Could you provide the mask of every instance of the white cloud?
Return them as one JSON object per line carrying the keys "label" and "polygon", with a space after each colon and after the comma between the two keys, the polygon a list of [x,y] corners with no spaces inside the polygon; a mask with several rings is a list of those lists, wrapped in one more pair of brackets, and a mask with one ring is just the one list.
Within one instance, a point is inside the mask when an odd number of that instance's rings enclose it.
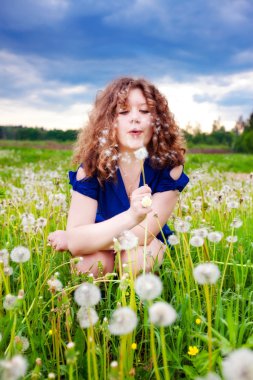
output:
{"label": "white cloud", "polygon": [[[194,77],[189,81],[179,83],[168,77],[157,79],[156,83],[160,90],[168,99],[169,105],[177,121],[181,127],[185,127],[188,123],[193,126],[199,123],[204,131],[210,131],[214,120],[220,119],[222,124],[228,129],[233,128],[237,119],[242,114],[246,119],[252,111],[252,103],[249,102],[242,105],[233,101],[234,96],[238,101],[238,97],[247,97],[253,99],[253,90],[251,84],[253,81],[253,71],[228,75],[212,76],[204,76]],[[197,100],[202,98],[202,101]]]}

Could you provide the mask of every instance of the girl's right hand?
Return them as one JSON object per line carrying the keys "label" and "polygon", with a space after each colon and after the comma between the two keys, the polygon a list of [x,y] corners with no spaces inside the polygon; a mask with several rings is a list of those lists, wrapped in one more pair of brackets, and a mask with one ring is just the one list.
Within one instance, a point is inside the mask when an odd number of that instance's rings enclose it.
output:
{"label": "girl's right hand", "polygon": [[138,224],[145,219],[146,215],[150,212],[152,211],[151,205],[150,207],[144,207],[142,203],[143,198],[146,197],[150,197],[151,199],[151,190],[149,186],[148,185],[144,185],[134,190],[130,198],[130,206],[129,213],[130,211],[132,217],[136,222],[136,224]]}

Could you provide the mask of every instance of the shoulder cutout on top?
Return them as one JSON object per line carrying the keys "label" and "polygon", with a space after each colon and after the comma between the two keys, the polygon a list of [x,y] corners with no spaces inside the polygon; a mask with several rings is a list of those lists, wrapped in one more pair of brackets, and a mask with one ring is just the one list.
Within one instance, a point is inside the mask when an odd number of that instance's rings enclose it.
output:
{"label": "shoulder cutout on top", "polygon": [[174,167],[170,172],[170,174],[171,178],[175,180],[179,179],[179,178],[181,175],[183,171],[183,165],[181,165]]}
{"label": "shoulder cutout on top", "polygon": [[83,168],[81,167],[80,166],[77,172],[76,179],[79,181],[85,178],[86,175]]}

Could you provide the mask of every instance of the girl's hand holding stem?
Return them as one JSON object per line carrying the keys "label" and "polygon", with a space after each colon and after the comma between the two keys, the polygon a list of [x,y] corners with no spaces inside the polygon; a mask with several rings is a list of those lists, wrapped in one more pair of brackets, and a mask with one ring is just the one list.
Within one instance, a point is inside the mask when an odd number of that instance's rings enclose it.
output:
{"label": "girl's hand holding stem", "polygon": [[149,186],[145,185],[134,190],[130,198],[130,205],[129,212],[134,221],[136,221],[136,225],[143,221],[145,219],[146,215],[152,211],[151,205],[152,204],[148,205],[142,202],[144,197],[152,199],[151,198],[151,190]]}

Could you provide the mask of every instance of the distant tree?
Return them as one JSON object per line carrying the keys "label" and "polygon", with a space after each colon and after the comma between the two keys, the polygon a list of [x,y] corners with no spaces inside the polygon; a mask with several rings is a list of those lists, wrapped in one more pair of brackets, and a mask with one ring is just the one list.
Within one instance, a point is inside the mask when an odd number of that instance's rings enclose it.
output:
{"label": "distant tree", "polygon": [[249,118],[246,123],[245,123],[243,132],[239,135],[237,135],[234,146],[234,151],[239,152],[249,153],[253,153],[253,112],[252,112]]}

